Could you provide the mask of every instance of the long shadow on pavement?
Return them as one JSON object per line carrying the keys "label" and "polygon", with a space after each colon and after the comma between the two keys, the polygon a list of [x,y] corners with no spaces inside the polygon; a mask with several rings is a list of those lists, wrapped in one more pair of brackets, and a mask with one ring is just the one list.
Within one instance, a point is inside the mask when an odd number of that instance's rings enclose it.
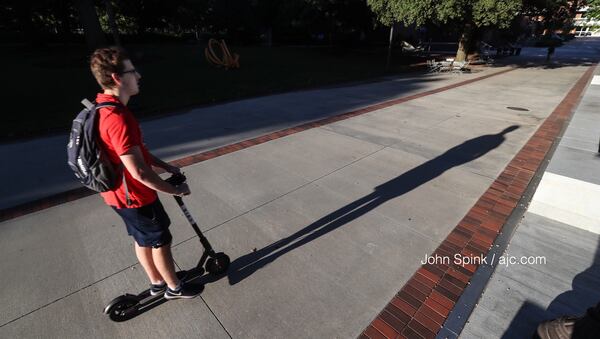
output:
{"label": "long shadow on pavement", "polygon": [[283,255],[362,216],[388,201],[404,194],[437,177],[452,168],[467,163],[480,157],[502,144],[505,140],[505,134],[517,130],[519,126],[513,125],[496,134],[490,134],[481,136],[468,140],[461,144],[450,149],[441,155],[420,165],[389,181],[375,188],[373,192],[325,216],[293,234],[256,251],[250,253],[236,259],[232,262],[228,272],[229,283],[233,285],[238,283],[258,270]]}

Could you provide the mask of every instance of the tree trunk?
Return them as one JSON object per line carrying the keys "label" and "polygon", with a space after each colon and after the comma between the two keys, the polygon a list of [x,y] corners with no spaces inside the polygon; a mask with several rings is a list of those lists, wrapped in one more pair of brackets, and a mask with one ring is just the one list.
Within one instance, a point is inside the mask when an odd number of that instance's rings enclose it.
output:
{"label": "tree trunk", "polygon": [[92,51],[97,48],[106,44],[104,33],[102,30],[94,4],[92,0],[75,0],[75,3],[79,11],[80,20],[84,30],[87,45],[89,50]]}
{"label": "tree trunk", "polygon": [[390,28],[389,43],[388,48],[388,52],[386,64],[386,70],[389,70],[391,65],[392,47],[393,43],[394,25],[393,23]]}
{"label": "tree trunk", "polygon": [[121,44],[117,25],[112,4],[110,0],[104,0],[105,5],[107,13],[109,25],[113,36],[114,41],[114,45],[121,46]]}
{"label": "tree trunk", "polygon": [[470,43],[472,32],[472,28],[471,24],[466,24],[460,39],[459,42],[458,50],[455,57],[455,61],[465,61],[467,57],[469,50]]}
{"label": "tree trunk", "polygon": [[571,1],[569,8],[570,17],[572,18],[576,18],[575,17],[577,10],[580,6],[579,0],[573,0],[575,1]]}

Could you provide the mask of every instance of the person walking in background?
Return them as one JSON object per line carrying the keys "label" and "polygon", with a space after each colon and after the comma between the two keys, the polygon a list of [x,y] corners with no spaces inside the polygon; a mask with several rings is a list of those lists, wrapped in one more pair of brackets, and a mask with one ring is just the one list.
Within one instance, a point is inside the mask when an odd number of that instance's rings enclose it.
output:
{"label": "person walking in background", "polygon": [[555,46],[551,45],[553,46],[549,46],[548,48],[546,62],[549,62],[555,51]]}

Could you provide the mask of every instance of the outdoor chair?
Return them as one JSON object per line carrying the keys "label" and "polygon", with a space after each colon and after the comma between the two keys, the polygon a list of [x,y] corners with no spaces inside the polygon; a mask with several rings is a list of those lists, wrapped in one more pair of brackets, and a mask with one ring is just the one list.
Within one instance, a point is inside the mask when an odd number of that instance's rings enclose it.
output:
{"label": "outdoor chair", "polygon": [[478,58],[476,59],[471,59],[470,61],[470,65],[483,65],[483,64],[487,65],[491,65],[494,63],[494,59],[488,55],[484,54],[479,54]]}
{"label": "outdoor chair", "polygon": [[458,62],[454,61],[451,67],[451,69],[452,73],[461,74],[465,72],[470,62],[468,61]]}
{"label": "outdoor chair", "polygon": [[428,72],[429,73],[439,73],[441,68],[441,64],[433,59],[429,60],[427,60]]}
{"label": "outdoor chair", "polygon": [[492,65],[494,62],[494,60],[492,56],[488,54],[483,54],[482,58],[485,64],[488,65]]}
{"label": "outdoor chair", "polygon": [[482,40],[480,47],[480,61],[488,65],[495,63],[494,62],[493,56],[492,58],[493,53],[492,51],[496,49],[495,47],[483,41]]}
{"label": "outdoor chair", "polygon": [[443,61],[439,62],[440,67],[439,72],[449,72],[453,70],[454,61],[452,60],[445,60],[447,61]]}
{"label": "outdoor chair", "polygon": [[416,47],[409,43],[405,41],[401,41],[402,52],[410,52],[414,53],[421,52],[424,50],[422,46],[418,46]]}
{"label": "outdoor chair", "polygon": [[489,52],[496,49],[495,47],[490,44],[486,43],[485,41],[481,41],[480,45],[482,50]]}

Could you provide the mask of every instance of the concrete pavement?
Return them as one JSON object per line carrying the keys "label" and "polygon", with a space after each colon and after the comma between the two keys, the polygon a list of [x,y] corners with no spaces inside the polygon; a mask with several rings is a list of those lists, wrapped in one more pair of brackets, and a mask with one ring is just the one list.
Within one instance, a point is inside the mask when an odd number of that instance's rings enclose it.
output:
{"label": "concrete pavement", "polygon": [[[281,138],[186,167],[192,193],[186,202],[215,248],[229,254],[234,261],[227,277],[208,283],[202,295],[194,300],[167,302],[127,322],[115,324],[100,312],[105,304],[119,294],[144,290],[147,284],[119,218],[94,195],[0,223],[1,284],[21,287],[18,297],[6,290],[0,295],[0,337],[224,337],[357,337],[420,265],[420,260],[440,243],[562,99],[587,68],[574,62],[563,67],[520,69]],[[238,104],[238,109],[261,110],[270,105],[302,117],[285,122],[267,123],[268,128],[244,127],[240,129],[262,133],[379,101],[435,88],[480,76],[484,72],[461,76],[399,78],[380,83],[343,88],[288,94],[312,109],[287,100],[285,105],[271,97]],[[219,144],[193,135],[195,129],[203,132],[189,117],[174,116],[144,124],[146,135],[191,135],[187,141],[170,139],[157,154],[177,157]],[[194,266],[200,254],[198,241],[170,197],[160,196],[171,216],[175,259],[181,269]],[[518,128],[500,137],[499,132],[512,125]],[[506,106],[526,107],[528,112],[509,110]],[[463,158],[464,150],[477,154],[471,158]],[[158,137],[148,144],[161,145]]]}

